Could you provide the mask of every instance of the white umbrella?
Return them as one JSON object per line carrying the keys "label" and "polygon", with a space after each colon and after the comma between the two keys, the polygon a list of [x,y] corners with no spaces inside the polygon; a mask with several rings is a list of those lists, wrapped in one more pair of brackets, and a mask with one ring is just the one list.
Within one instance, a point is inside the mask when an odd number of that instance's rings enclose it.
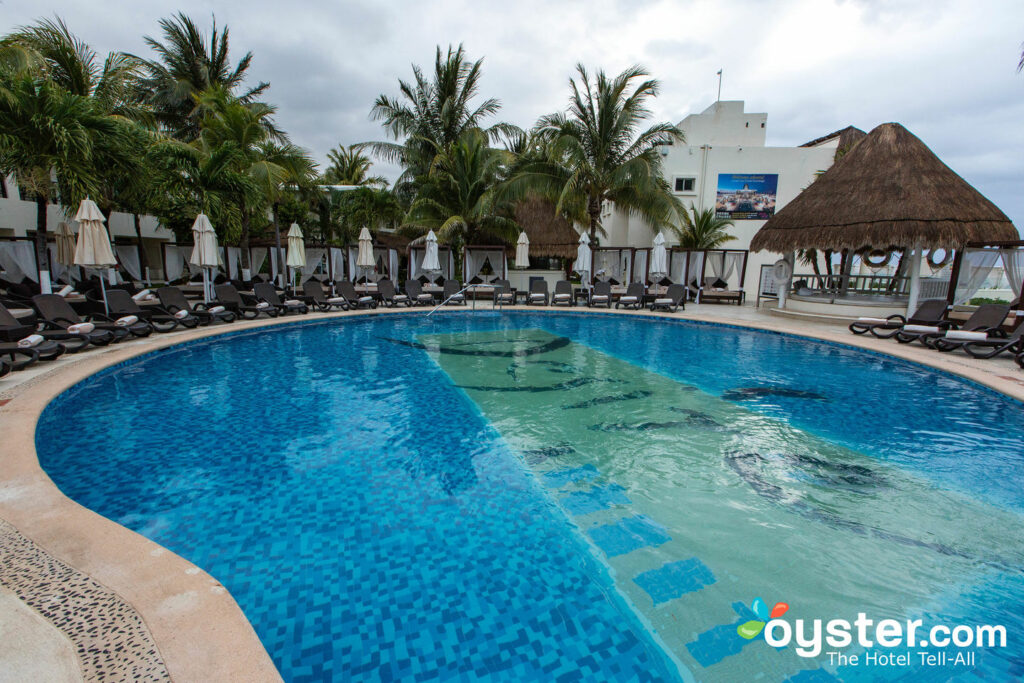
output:
{"label": "white umbrella", "polygon": [[427,275],[436,275],[442,271],[439,259],[437,237],[432,230],[427,233],[425,252],[421,268]]}
{"label": "white umbrella", "polygon": [[59,224],[55,238],[57,250],[57,260],[62,264],[72,268],[75,264],[76,237],[67,222],[62,221]]}
{"label": "white umbrella", "polygon": [[[371,273],[376,265],[373,252],[372,237],[368,229],[364,226],[359,235],[358,242],[357,267],[362,268]],[[367,286],[369,283],[369,275],[366,274]]]}
{"label": "white umbrella", "polygon": [[522,231],[518,238],[515,259],[515,268],[520,269],[528,268],[529,264],[529,240],[525,231]]}
{"label": "white umbrella", "polygon": [[293,223],[287,235],[287,248],[286,263],[287,267],[294,269],[300,269],[306,266],[305,250],[303,234],[298,224]]}
{"label": "white umbrella", "polygon": [[577,253],[577,258],[573,265],[573,270],[580,274],[583,287],[589,289],[589,277],[592,267],[592,252],[589,243],[590,241],[587,233],[582,233],[579,240],[579,245]]}
{"label": "white umbrella", "polygon": [[650,276],[652,281],[657,283],[668,275],[668,259],[667,250],[665,246],[666,240],[663,233],[659,231],[653,241],[653,245],[649,267]]}
{"label": "white umbrella", "polygon": [[[87,198],[81,203],[74,219],[79,223],[79,231],[74,256],[74,264],[79,266],[102,269],[108,269],[116,265],[116,260],[112,250],[108,233],[104,224],[105,220],[102,214],[94,202]],[[105,286],[102,275],[100,280],[105,312],[109,313],[105,290]]]}
{"label": "white umbrella", "polygon": [[219,262],[218,244],[215,232],[206,215],[201,212],[197,217],[192,228],[193,232],[194,248],[189,260],[191,264],[201,267],[203,272],[204,301],[208,303],[212,298],[211,285],[209,274],[209,270],[218,266]]}

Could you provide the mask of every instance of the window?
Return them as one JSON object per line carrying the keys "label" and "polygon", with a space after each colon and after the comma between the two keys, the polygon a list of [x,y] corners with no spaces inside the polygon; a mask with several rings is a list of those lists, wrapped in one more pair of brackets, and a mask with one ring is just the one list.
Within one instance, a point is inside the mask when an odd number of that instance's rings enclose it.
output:
{"label": "window", "polygon": [[8,193],[6,185],[6,179],[0,176],[0,198],[4,199],[8,199]]}
{"label": "window", "polygon": [[749,128],[749,122],[746,122],[745,125],[746,128]]}
{"label": "window", "polygon": [[694,193],[695,183],[695,178],[691,177],[676,177],[674,180],[674,192],[679,193]]}

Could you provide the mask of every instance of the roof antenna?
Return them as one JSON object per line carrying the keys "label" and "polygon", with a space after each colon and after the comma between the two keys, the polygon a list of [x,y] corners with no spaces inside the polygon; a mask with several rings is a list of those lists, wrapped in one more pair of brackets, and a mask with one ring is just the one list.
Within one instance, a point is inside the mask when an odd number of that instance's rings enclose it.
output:
{"label": "roof antenna", "polygon": [[723,70],[719,69],[717,73],[718,79],[719,80],[718,87],[718,96],[716,102],[720,102],[721,98],[721,92],[722,78]]}

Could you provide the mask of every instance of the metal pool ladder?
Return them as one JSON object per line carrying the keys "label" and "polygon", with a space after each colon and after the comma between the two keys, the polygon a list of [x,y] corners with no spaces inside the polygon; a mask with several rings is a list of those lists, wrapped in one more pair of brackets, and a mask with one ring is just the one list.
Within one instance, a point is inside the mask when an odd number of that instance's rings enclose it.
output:
{"label": "metal pool ladder", "polygon": [[[493,285],[479,283],[477,284],[469,284],[450,296],[432,309],[425,317],[429,317],[440,308],[444,306],[457,295],[462,294],[471,289],[482,287],[493,287]],[[474,297],[472,301],[472,305],[471,310],[475,310],[475,306],[476,298]]]}

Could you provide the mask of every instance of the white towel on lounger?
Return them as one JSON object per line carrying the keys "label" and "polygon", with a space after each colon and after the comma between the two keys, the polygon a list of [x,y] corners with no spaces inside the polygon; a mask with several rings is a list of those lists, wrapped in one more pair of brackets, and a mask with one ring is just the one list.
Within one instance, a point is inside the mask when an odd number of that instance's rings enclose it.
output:
{"label": "white towel on lounger", "polygon": [[371,296],[360,296],[358,300],[359,303],[371,302],[373,301],[373,297]]}
{"label": "white towel on lounger", "polygon": [[58,296],[65,297],[71,294],[74,290],[71,285],[66,285],[57,292]]}
{"label": "white towel on lounger", "polygon": [[327,299],[328,304],[347,304],[347,300],[343,297],[332,297]]}
{"label": "white towel on lounger", "polygon": [[880,318],[874,317],[858,317],[857,322],[882,324],[894,322],[887,319]]}
{"label": "white towel on lounger", "polygon": [[294,299],[284,300],[284,304],[290,306],[297,306],[302,305],[302,301]]}
{"label": "white towel on lounger", "polygon": [[139,318],[134,315],[128,315],[117,319],[115,322],[118,325],[124,327],[128,327],[135,324],[139,322]]}
{"label": "white towel on lounger", "polygon": [[958,330],[951,330],[946,332],[945,337],[946,339],[966,341],[984,341],[989,338],[987,334],[983,332],[979,332]]}
{"label": "white towel on lounger", "polygon": [[404,301],[408,299],[408,296],[404,294],[396,294],[393,298],[394,301]]}
{"label": "white towel on lounger", "polygon": [[44,341],[44,336],[37,334],[31,334],[22,339],[17,342],[17,346],[20,348],[31,348],[38,345]]}
{"label": "white towel on lounger", "polygon": [[255,307],[262,310],[270,308],[270,304],[266,302],[258,302]]}
{"label": "white towel on lounger", "polygon": [[145,289],[132,296],[132,299],[138,302],[140,301],[149,300],[151,293],[150,289]]}
{"label": "white towel on lounger", "polygon": [[654,303],[657,304],[667,305],[671,305],[675,302],[670,298],[656,298]]}
{"label": "white towel on lounger", "polygon": [[95,330],[95,325],[90,322],[84,322],[70,325],[66,328],[68,332],[76,334],[89,334]]}
{"label": "white towel on lounger", "polygon": [[226,310],[224,306],[214,306],[206,310],[211,314],[216,314],[224,312]]}
{"label": "white towel on lounger", "polygon": [[638,298],[635,296],[624,296],[620,297],[620,302],[629,303],[633,303],[637,302]]}
{"label": "white towel on lounger", "polygon": [[606,301],[608,300],[608,296],[606,295],[592,295],[591,298],[594,301]]}
{"label": "white towel on lounger", "polygon": [[902,330],[906,332],[912,332],[925,334],[928,333],[936,334],[941,332],[940,328],[936,326],[912,325],[904,325]]}
{"label": "white towel on lounger", "polygon": [[191,316],[189,310],[181,309],[173,314],[173,317],[179,320],[182,320]]}

